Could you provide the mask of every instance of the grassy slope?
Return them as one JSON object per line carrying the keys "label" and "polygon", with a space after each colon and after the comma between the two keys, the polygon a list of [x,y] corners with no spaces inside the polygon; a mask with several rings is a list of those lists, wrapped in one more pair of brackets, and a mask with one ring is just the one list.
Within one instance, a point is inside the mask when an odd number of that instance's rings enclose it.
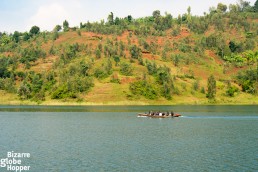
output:
{"label": "grassy slope", "polygon": [[[197,91],[192,91],[192,85],[195,80],[187,78],[182,78],[176,77],[175,84],[181,94],[173,96],[172,100],[167,100],[163,98],[159,98],[158,100],[148,100],[143,97],[135,97],[131,99],[126,98],[130,93],[129,88],[129,84],[141,77],[143,73],[147,71],[145,67],[138,65],[138,62],[133,63],[134,71],[134,75],[130,77],[123,76],[119,72],[119,68],[115,66],[114,61],[113,63],[114,71],[118,76],[121,81],[121,84],[110,83],[110,78],[105,79],[100,81],[100,80],[95,79],[95,86],[87,93],[82,93],[80,101],[72,100],[52,100],[48,94],[45,101],[41,104],[48,105],[74,105],[78,104],[85,105],[99,104],[110,105],[131,105],[138,104],[136,105],[155,104],[210,104],[205,95]],[[217,80],[222,79],[229,79],[233,77],[239,69],[235,68],[231,68],[226,74],[223,74],[223,68],[222,64],[223,62],[212,50],[205,50],[205,58],[200,58],[197,66],[196,64],[182,65],[175,67],[170,60],[170,62],[166,62],[162,61],[160,55],[143,54],[143,59],[155,60],[158,65],[165,65],[171,68],[172,75],[183,76],[189,74],[191,70],[195,77],[200,80],[200,88],[202,87],[206,88],[207,83],[207,79],[210,74],[214,74]],[[217,81],[217,87],[216,104],[258,104],[258,97],[241,92],[232,98],[225,96],[226,86],[224,83]],[[72,32],[62,33],[58,39],[53,43],[56,46],[66,43],[72,44],[76,42],[80,44],[85,42],[90,43],[95,47],[100,41],[92,38],[95,35],[102,36],[104,40],[108,38],[112,39],[112,36],[99,35],[94,33],[82,32],[82,36],[78,36],[76,32]],[[30,70],[33,70],[37,72],[42,72],[51,70],[54,63],[58,58],[58,56],[49,56],[44,59],[40,59],[33,64]],[[16,95],[7,93],[3,91],[0,91],[0,104],[37,104],[36,102],[26,101],[20,101]],[[186,37],[194,38],[195,35],[189,32],[183,30],[179,36],[175,37],[158,37],[156,38],[161,48],[166,41],[177,41]],[[42,44],[42,47],[47,53],[52,45],[52,40]],[[118,41],[121,40],[127,44],[127,37],[130,33],[126,32],[122,36],[118,36]],[[131,40],[133,44],[138,44],[137,37],[133,35]],[[106,59],[102,58],[95,63],[99,65]],[[24,66],[20,65],[19,64],[18,71],[24,71]],[[224,33],[226,37],[230,37],[234,34],[230,32],[231,33]],[[75,60],[85,59],[89,57],[83,56]],[[129,59],[122,59],[122,61],[129,61]],[[148,37],[147,40],[152,40],[152,37]],[[129,54],[127,50],[127,57]],[[151,76],[150,79],[154,79]]]}

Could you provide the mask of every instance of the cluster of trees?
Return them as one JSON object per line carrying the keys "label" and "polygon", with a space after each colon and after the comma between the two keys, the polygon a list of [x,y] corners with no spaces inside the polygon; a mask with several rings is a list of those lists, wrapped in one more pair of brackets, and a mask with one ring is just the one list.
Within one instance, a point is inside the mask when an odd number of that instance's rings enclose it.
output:
{"label": "cluster of trees", "polygon": [[93,62],[83,60],[75,63],[66,64],[67,68],[65,69],[59,69],[57,74],[59,79],[58,82],[53,88],[54,91],[52,92],[51,97],[53,99],[77,98],[80,99],[80,98],[79,94],[90,90],[90,88],[94,86],[93,77],[90,71],[92,70]]}
{"label": "cluster of trees", "polygon": [[258,92],[258,59],[257,61],[257,65],[256,69],[249,69],[245,71],[239,72],[237,76],[237,82],[241,85],[242,89],[242,91],[253,94],[257,94]]}
{"label": "cluster of trees", "polygon": [[153,63],[147,61],[145,65],[148,71],[148,74],[154,77],[155,79],[153,82],[151,79],[147,79],[146,75],[144,75],[143,79],[139,81],[134,82],[130,84],[130,90],[133,95],[139,95],[143,96],[148,99],[156,99],[160,96],[161,96],[171,101],[173,94],[176,94],[176,89],[174,85],[173,76],[172,78],[171,72],[169,68],[165,66],[157,66],[155,62]]}

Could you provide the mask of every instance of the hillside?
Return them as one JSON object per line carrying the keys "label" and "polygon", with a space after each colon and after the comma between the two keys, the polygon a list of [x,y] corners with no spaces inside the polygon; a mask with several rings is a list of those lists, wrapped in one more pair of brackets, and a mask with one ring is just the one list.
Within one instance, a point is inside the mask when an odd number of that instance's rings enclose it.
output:
{"label": "hillside", "polygon": [[114,17],[113,13],[109,13],[107,22],[81,23],[79,27],[70,28],[68,21],[63,22],[63,26],[58,25],[50,32],[46,31],[42,32],[39,27],[33,26],[30,31],[25,33],[15,32],[11,34],[0,33],[0,97],[0,104],[42,104],[55,105],[64,104],[68,105],[87,104],[136,105],[148,104],[258,104],[258,13],[236,4],[227,11],[221,5],[202,16],[192,16],[190,7],[187,13],[174,18],[169,14],[161,15],[158,10],[153,12],[152,16],[135,19],[130,15],[124,18]]}

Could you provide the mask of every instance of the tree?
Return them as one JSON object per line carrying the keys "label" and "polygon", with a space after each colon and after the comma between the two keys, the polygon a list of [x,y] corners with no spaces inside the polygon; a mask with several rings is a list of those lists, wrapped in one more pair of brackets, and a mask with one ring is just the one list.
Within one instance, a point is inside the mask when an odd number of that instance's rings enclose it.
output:
{"label": "tree", "polygon": [[13,35],[12,34],[13,39],[17,44],[20,40],[21,33],[20,33],[17,31],[15,31]]}
{"label": "tree", "polygon": [[190,5],[187,9],[188,15],[191,15],[191,8]]}
{"label": "tree", "polygon": [[236,44],[232,41],[229,42],[229,47],[231,51],[231,52],[235,52],[236,50]]}
{"label": "tree", "polygon": [[250,3],[250,2],[242,0],[239,0],[239,4],[240,10],[241,12],[250,11],[251,8]]}
{"label": "tree", "polygon": [[23,35],[23,41],[26,41],[30,39],[30,36],[28,32],[25,32]]}
{"label": "tree", "polygon": [[240,8],[238,4],[230,4],[229,7],[230,12],[232,13],[236,13],[240,11]]}
{"label": "tree", "polygon": [[59,25],[56,25],[54,29],[54,32],[58,32],[63,28]]}
{"label": "tree", "polygon": [[188,24],[191,23],[191,9],[190,5],[187,9],[187,20]]}
{"label": "tree", "polygon": [[56,31],[54,31],[52,39],[55,40],[59,38],[59,33]]}
{"label": "tree", "polygon": [[66,19],[63,23],[63,28],[65,32],[69,31],[69,24],[67,20]]}
{"label": "tree", "polygon": [[160,11],[159,10],[155,10],[154,12],[153,10],[152,16],[153,14],[153,18],[157,19],[157,18],[161,17]]}
{"label": "tree", "polygon": [[30,30],[30,34],[35,35],[36,35],[40,32],[40,28],[37,26],[33,26]]}
{"label": "tree", "polygon": [[114,23],[115,25],[119,25],[120,23],[120,19],[117,17],[116,16]]}
{"label": "tree", "polygon": [[174,55],[176,56],[172,56],[172,60],[175,66],[178,67],[179,66],[180,56],[179,54]]}
{"label": "tree", "polygon": [[208,92],[206,96],[208,99],[214,99],[216,94],[216,81],[214,77],[214,75],[211,75],[208,79],[208,84],[207,82],[208,88]]}
{"label": "tree", "polygon": [[210,14],[214,14],[217,13],[216,7],[213,6],[209,8],[209,10]]}
{"label": "tree", "polygon": [[119,66],[121,66],[120,70],[121,74],[128,76],[131,76],[133,73],[133,68],[131,64],[129,63],[124,62]]}
{"label": "tree", "polygon": [[134,45],[130,47],[130,53],[132,58],[137,59],[140,57],[141,57],[142,53],[141,55],[141,49],[135,45]]}
{"label": "tree", "polygon": [[129,15],[127,17],[128,22],[131,23],[133,18],[131,17],[133,16]]}
{"label": "tree", "polygon": [[227,5],[220,3],[218,3],[217,7],[217,11],[220,12],[225,13],[227,9]]}
{"label": "tree", "polygon": [[116,55],[115,57],[114,55],[114,60],[116,64],[117,67],[118,65],[118,64],[120,61],[120,57]]}
{"label": "tree", "polygon": [[141,95],[148,99],[154,100],[154,99],[158,98],[158,92],[156,88],[155,89],[155,84],[151,83],[148,82],[144,80],[139,80],[141,81],[138,81],[131,83],[129,88],[132,93],[132,94],[137,95]]}
{"label": "tree", "polygon": [[255,12],[258,13],[258,0],[256,0],[255,5],[254,3],[254,7],[253,7]]}
{"label": "tree", "polygon": [[11,37],[6,34],[3,34],[0,38],[0,46],[2,46],[6,45],[11,42]]}
{"label": "tree", "polygon": [[95,51],[96,58],[100,59],[101,57],[101,53],[100,49],[97,48]]}
{"label": "tree", "polygon": [[108,16],[107,20],[108,22],[108,24],[113,25],[114,23],[114,16],[112,11]]}
{"label": "tree", "polygon": [[18,94],[21,100],[22,98],[22,100],[30,98],[30,96],[31,92],[29,87],[27,83],[25,82],[23,82],[20,86],[17,92],[18,92]]}

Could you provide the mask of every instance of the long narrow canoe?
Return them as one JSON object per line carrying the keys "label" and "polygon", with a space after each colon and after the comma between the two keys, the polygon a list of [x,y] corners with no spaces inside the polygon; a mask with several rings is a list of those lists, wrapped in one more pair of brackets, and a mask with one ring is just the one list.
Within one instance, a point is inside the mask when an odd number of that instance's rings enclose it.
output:
{"label": "long narrow canoe", "polygon": [[141,113],[140,114],[139,112],[138,117],[144,117],[157,118],[169,118],[178,117],[182,116],[179,114],[175,114],[172,116],[173,115],[165,116],[167,115],[161,116],[157,115],[153,115]]}

